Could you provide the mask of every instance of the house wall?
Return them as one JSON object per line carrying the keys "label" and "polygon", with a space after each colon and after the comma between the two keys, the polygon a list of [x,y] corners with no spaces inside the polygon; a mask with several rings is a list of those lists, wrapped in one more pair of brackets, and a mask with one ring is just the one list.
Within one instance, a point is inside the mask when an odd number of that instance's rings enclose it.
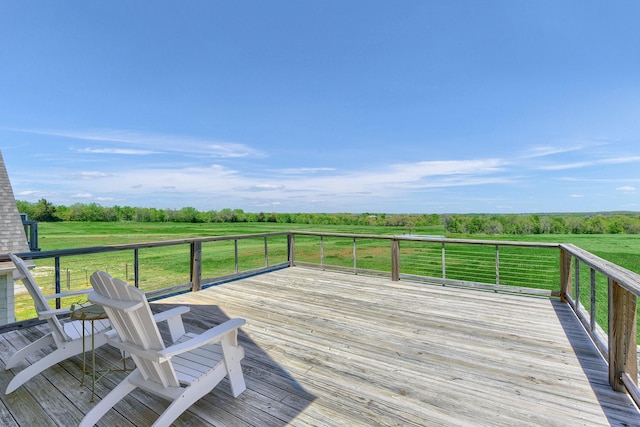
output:
{"label": "house wall", "polygon": [[16,321],[15,315],[14,292],[13,268],[5,269],[0,270],[0,325],[12,323]]}
{"label": "house wall", "polygon": [[[0,253],[5,253],[14,252],[19,253],[30,252],[26,234],[24,228],[17,206],[13,191],[1,152],[0,153]],[[14,283],[12,276],[14,268],[13,263],[9,262],[0,262],[0,325],[15,322]]]}

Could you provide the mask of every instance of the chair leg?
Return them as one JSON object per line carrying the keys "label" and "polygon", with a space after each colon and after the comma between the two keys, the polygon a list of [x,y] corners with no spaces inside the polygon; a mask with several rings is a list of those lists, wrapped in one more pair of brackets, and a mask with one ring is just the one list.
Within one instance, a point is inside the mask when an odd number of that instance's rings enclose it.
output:
{"label": "chair leg", "polygon": [[240,362],[241,361],[236,359],[231,363],[227,366],[228,373],[232,394],[234,398],[238,397],[240,394],[246,390],[246,385]]}
{"label": "chair leg", "polygon": [[49,333],[19,350],[11,356],[5,366],[5,369],[11,369],[24,360],[31,354],[48,346],[55,344],[53,337],[51,333]]}
{"label": "chair leg", "polygon": [[223,354],[225,367],[228,375],[233,396],[237,397],[246,389],[246,385],[240,361],[244,356],[244,348],[237,346],[237,343],[235,334],[229,334],[222,339],[221,343]]}
{"label": "chair leg", "polygon": [[48,368],[81,352],[75,349],[75,343],[70,346],[59,347],[36,362],[20,371],[10,382],[8,385],[5,393],[9,394],[36,375],[42,372]]}
{"label": "chair leg", "polygon": [[108,411],[131,392],[138,387],[128,380],[133,375],[139,375],[139,371],[135,370],[120,383],[95,406],[87,413],[80,423],[79,427],[87,427],[94,426],[104,415]]}
{"label": "chair leg", "polygon": [[222,365],[217,368],[209,372],[200,378],[193,384],[185,388],[181,395],[173,400],[167,408],[154,423],[151,427],[168,427],[183,413],[204,396],[212,391],[215,387],[226,375],[226,371]]}

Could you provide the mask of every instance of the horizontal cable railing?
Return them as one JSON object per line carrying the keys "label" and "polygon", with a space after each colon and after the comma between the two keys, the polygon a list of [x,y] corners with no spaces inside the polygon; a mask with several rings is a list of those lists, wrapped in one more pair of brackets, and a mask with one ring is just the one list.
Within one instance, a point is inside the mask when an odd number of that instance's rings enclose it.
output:
{"label": "horizontal cable railing", "polygon": [[[392,276],[396,262],[398,278],[422,280],[449,285],[463,285],[537,294],[559,293],[560,281],[558,253],[549,249],[557,249],[559,244],[460,240],[428,237],[380,236],[327,233],[293,232],[295,239],[295,265],[346,271],[363,274],[370,273]],[[398,259],[394,261],[390,242],[396,242],[398,250]]]}
{"label": "horizontal cable railing", "polygon": [[[35,252],[19,254],[26,259],[33,260],[32,274],[46,296],[90,288],[89,277],[95,270],[103,270],[140,288],[152,299],[177,292],[194,291],[218,282],[288,265],[289,232],[248,235],[207,237],[177,240]],[[32,299],[23,287],[19,285],[14,289],[16,321],[21,322],[35,318],[35,311]],[[51,300],[52,306],[58,308],[85,302],[87,296],[73,295]]]}
{"label": "horizontal cable railing", "polygon": [[531,293],[559,291],[558,257],[556,252],[550,251],[548,247],[523,247],[494,243],[483,246],[473,246],[461,243],[407,242],[402,241],[400,245],[400,275],[414,275],[438,279],[444,284],[486,285],[516,292],[529,288]]}

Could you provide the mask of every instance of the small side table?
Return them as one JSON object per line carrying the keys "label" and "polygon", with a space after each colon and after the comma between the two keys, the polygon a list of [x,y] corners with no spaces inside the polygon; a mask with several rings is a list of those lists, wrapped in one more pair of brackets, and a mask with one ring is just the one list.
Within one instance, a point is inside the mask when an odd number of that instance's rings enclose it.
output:
{"label": "small side table", "polygon": [[84,381],[86,369],[85,332],[86,331],[84,323],[87,321],[91,321],[92,373],[92,392],[90,402],[94,401],[96,377],[95,348],[95,342],[94,338],[95,332],[95,327],[94,322],[97,320],[103,320],[109,318],[101,305],[92,304],[90,305],[80,306],[77,308],[72,307],[70,318],[73,320],[79,320],[83,322],[83,338],[82,342],[83,348],[83,364],[81,385],[84,385]]}

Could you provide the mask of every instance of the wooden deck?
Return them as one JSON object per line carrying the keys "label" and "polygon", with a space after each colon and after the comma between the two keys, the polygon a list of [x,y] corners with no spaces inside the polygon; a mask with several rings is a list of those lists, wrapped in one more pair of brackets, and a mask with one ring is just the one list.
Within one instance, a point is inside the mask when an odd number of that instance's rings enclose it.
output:
{"label": "wooden deck", "polygon": [[[202,330],[233,316],[247,319],[239,338],[247,353],[243,365],[248,388],[238,399],[231,398],[226,381],[179,418],[175,425],[184,426],[519,426],[640,426],[640,414],[627,395],[609,389],[606,366],[568,307],[554,300],[421,284],[299,268],[290,268],[155,302],[158,311],[180,304],[192,307],[186,321],[191,330]],[[90,388],[78,385],[82,362],[79,356],[57,365],[8,396],[0,397],[0,426],[74,426],[94,404],[89,402]],[[120,403],[98,424],[106,426],[150,425],[166,403],[142,392],[135,392]],[[0,358],[3,363],[16,348],[42,334],[39,328],[6,333],[0,337]],[[112,371],[97,384],[96,400],[105,395],[125,374]],[[118,367],[117,354],[111,347],[97,350],[99,367]],[[5,388],[13,373],[0,370],[0,388]]]}

